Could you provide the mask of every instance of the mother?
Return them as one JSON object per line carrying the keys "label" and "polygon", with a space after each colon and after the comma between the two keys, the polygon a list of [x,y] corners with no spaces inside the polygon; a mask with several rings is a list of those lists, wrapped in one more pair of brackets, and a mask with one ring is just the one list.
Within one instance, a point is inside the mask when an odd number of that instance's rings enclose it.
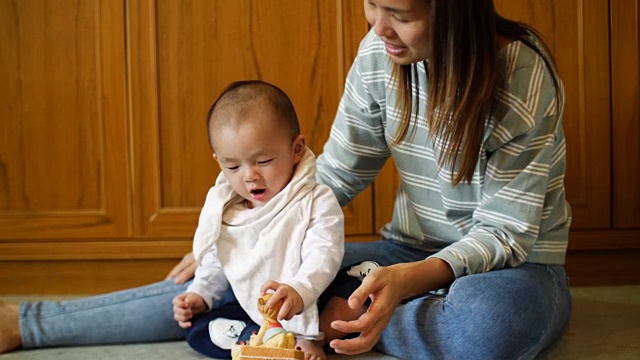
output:
{"label": "mother", "polygon": [[[563,91],[551,57],[533,29],[497,16],[492,0],[365,0],[364,8],[372,29],[363,40],[346,82],[345,90],[329,139],[318,162],[319,181],[330,186],[344,206],[373,180],[387,159],[393,156],[401,179],[392,221],[382,229],[382,240],[370,243],[347,243],[344,266],[372,259],[383,266],[371,271],[362,283],[348,276],[339,276],[326,294],[333,296],[327,310],[350,307],[339,316],[350,321],[336,321],[325,325],[329,339],[348,333],[360,333],[354,338],[329,343],[338,353],[355,354],[374,349],[402,358],[419,353],[422,358],[531,359],[559,338],[570,318],[571,299],[563,266],[571,217],[564,191],[565,147],[562,125]],[[171,318],[171,299],[187,287],[168,281],[137,289],[60,304],[54,303],[20,304],[19,337],[17,308],[3,305],[2,319],[13,317],[0,331],[0,351],[6,351],[20,344],[27,347],[165,340],[181,338],[184,334]],[[189,276],[192,266],[188,255],[180,266]]]}
{"label": "mother", "polygon": [[[373,299],[366,312],[355,321],[336,321],[331,326],[343,333],[361,333],[356,339],[331,341],[331,346],[339,353],[354,354],[373,348],[403,358],[409,349],[428,358],[477,358],[498,359],[532,358],[558,338],[570,318],[570,295],[563,266],[571,216],[564,192],[565,144],[561,123],[564,95],[554,64],[534,30],[496,15],[492,0],[366,0],[365,11],[372,30],[361,43],[358,55],[348,76],[343,97],[329,139],[318,162],[320,180],[330,186],[344,205],[373,180],[389,156],[393,157],[401,180],[392,221],[382,229],[383,240],[372,243],[351,243],[346,247],[344,266],[372,259],[385,267],[373,270],[356,290],[357,282],[347,287],[348,277],[339,278],[331,291],[348,298],[348,305],[359,315],[367,298]],[[449,291],[432,293],[444,287]]]}

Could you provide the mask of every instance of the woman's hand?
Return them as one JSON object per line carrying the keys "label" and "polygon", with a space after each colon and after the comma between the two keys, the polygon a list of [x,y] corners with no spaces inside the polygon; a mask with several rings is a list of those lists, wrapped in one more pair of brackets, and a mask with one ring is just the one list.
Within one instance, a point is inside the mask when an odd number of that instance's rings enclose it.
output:
{"label": "woman's hand", "polygon": [[194,276],[197,265],[197,261],[196,261],[192,252],[188,252],[182,259],[169,273],[166,279],[173,279],[176,284],[181,284],[190,279]]}
{"label": "woman's hand", "polygon": [[361,333],[358,337],[346,340],[337,339],[330,342],[330,346],[338,353],[351,355],[370,351],[378,341],[383,331],[389,323],[392,315],[402,300],[420,294],[449,285],[454,278],[453,271],[446,262],[437,258],[429,258],[422,261],[411,263],[404,263],[373,269],[364,279],[361,285],[353,292],[348,301],[349,307],[354,310],[362,307],[368,296],[372,301],[366,312],[356,320],[350,321],[335,320],[331,323],[331,327],[343,333]]}
{"label": "woman's hand", "polygon": [[338,353],[352,355],[370,351],[378,341],[382,332],[388,324],[394,311],[403,299],[403,282],[398,270],[399,264],[387,267],[382,267],[374,269],[365,277],[361,285],[353,292],[348,301],[349,307],[354,310],[363,306],[368,296],[372,301],[366,312],[356,320],[348,321],[336,320],[331,323],[332,328],[344,333],[361,333],[358,337],[346,340],[337,339],[330,342],[330,346]]}

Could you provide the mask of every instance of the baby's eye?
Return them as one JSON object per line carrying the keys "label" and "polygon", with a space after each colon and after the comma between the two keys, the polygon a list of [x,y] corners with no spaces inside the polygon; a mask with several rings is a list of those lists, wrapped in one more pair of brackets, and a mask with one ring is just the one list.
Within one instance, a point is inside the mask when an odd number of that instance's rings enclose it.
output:
{"label": "baby's eye", "polygon": [[265,165],[269,163],[274,159],[272,158],[270,159],[259,161],[258,162],[259,165]]}
{"label": "baby's eye", "polygon": [[225,168],[228,170],[234,171],[236,170],[240,167],[238,166],[229,166]]}

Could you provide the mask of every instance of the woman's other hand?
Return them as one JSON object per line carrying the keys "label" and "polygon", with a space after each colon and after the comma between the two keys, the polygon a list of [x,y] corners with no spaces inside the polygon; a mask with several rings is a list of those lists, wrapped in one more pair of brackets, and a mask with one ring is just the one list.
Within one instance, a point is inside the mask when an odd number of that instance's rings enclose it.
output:
{"label": "woman's other hand", "polygon": [[330,342],[330,346],[338,353],[351,355],[371,351],[378,341],[383,331],[389,323],[392,315],[402,300],[449,285],[454,279],[453,271],[445,261],[437,258],[429,258],[422,261],[411,263],[405,263],[374,269],[365,277],[362,283],[349,298],[348,302],[350,309],[357,309],[363,306],[367,298],[371,298],[371,303],[365,313],[357,319],[352,321],[345,321],[337,320],[330,323],[333,328],[343,333],[361,333],[358,337],[345,340],[336,339]]}
{"label": "woman's other hand", "polygon": [[195,271],[197,267],[197,263],[192,252],[188,252],[182,259],[169,273],[166,279],[172,279],[177,284],[181,284],[190,279],[194,277]]}

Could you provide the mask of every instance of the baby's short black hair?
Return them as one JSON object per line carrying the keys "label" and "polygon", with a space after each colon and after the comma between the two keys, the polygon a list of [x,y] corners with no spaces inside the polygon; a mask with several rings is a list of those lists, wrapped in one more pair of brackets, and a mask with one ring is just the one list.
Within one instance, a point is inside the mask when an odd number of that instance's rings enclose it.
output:
{"label": "baby's short black hair", "polygon": [[244,81],[237,81],[232,83],[226,87],[210,107],[206,118],[209,143],[213,147],[211,134],[216,124],[231,115],[237,115],[251,109],[255,106],[261,104],[266,104],[271,105],[282,125],[288,128],[292,139],[300,134],[300,128],[295,109],[290,99],[284,91],[272,84],[259,80],[246,80]]}

